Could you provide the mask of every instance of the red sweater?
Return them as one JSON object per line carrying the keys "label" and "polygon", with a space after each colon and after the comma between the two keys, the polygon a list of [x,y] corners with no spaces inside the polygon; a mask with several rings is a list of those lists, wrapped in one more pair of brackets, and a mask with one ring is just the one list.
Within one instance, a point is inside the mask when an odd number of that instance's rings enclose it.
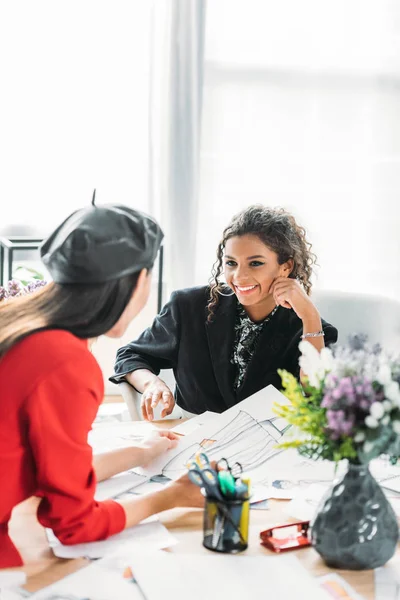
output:
{"label": "red sweater", "polygon": [[0,361],[0,568],[20,566],[23,562],[8,534],[8,525],[13,507],[32,495],[42,497],[37,513],[38,520],[43,526],[51,528],[62,543],[72,544],[103,539],[122,530],[125,525],[125,513],[121,505],[113,501],[98,502],[94,500],[96,480],[92,464],[92,450],[87,441],[89,431],[103,396],[103,379],[99,366],[87,346],[87,341],[81,340],[66,331],[50,330],[32,334],[15,345]]}

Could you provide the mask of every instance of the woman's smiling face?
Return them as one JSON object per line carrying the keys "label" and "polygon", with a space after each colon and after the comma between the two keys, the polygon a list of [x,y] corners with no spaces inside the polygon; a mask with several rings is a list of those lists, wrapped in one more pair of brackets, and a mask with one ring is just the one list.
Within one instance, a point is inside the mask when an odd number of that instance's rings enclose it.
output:
{"label": "woman's smiling face", "polygon": [[278,255],[261,241],[257,235],[244,235],[239,237],[232,237],[226,241],[224,256],[224,270],[225,280],[235,293],[240,303],[245,306],[250,306],[271,302],[271,295],[269,291],[272,283],[278,276],[289,276],[291,269],[287,262],[279,266]]}

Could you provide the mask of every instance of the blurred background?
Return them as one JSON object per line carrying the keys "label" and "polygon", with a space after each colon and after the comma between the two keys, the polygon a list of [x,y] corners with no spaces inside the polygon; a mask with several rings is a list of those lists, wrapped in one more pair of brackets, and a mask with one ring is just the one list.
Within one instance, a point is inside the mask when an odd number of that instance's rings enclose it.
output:
{"label": "blurred background", "polygon": [[[98,203],[121,202],[149,212],[159,219],[166,232],[163,301],[173,289],[207,283],[221,233],[234,213],[254,202],[286,207],[305,227],[319,261],[314,288],[379,294],[392,299],[400,296],[400,212],[398,205],[400,184],[400,4],[394,0],[168,0],[34,0],[15,0],[0,4],[0,235],[45,236],[73,210],[88,204],[96,187]],[[157,275],[155,271],[152,299],[142,315],[133,323],[124,341],[138,334],[153,318],[157,309]],[[96,351],[106,376],[110,374],[118,341],[99,340]],[[33,251],[14,262],[35,265],[38,257]]]}

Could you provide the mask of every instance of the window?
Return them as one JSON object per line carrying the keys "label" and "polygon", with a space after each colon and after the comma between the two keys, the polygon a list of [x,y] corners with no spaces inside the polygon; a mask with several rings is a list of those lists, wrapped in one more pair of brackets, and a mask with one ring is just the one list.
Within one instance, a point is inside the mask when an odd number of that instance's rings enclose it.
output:
{"label": "window", "polygon": [[352,0],[335,1],[304,0],[230,2],[222,0],[207,5],[205,82],[203,96],[200,197],[196,271],[197,283],[206,282],[221,232],[233,214],[254,202],[286,207],[305,226],[321,266],[316,283],[318,287],[376,293],[396,297],[400,294],[400,268],[397,263],[400,252],[400,212],[396,206],[400,191],[400,35],[400,7],[398,3],[386,0],[364,2]]}

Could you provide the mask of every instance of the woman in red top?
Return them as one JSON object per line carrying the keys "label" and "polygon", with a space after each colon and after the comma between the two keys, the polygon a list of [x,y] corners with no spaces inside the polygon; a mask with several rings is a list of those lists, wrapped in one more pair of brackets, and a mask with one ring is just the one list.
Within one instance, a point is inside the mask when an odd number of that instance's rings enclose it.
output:
{"label": "woman in red top", "polygon": [[88,433],[103,397],[103,378],[99,367],[88,347],[88,340],[103,334],[112,337],[120,337],[136,314],[143,308],[149,295],[151,272],[163,235],[157,223],[142,213],[122,206],[93,207],[74,212],[41,247],[42,258],[54,281],[31,296],[7,300],[0,307],[0,568],[20,566],[23,561],[7,532],[12,510],[18,503],[33,495],[41,498],[37,513],[38,519],[43,526],[51,528],[62,543],[71,544],[103,539],[137,523],[151,515],[176,506],[202,506],[199,491],[185,476],[158,492],[131,500],[97,502],[94,498],[96,482],[133,467],[146,464],[177,443],[175,434],[157,431],[140,446],[121,449],[94,458],[87,441]]}

